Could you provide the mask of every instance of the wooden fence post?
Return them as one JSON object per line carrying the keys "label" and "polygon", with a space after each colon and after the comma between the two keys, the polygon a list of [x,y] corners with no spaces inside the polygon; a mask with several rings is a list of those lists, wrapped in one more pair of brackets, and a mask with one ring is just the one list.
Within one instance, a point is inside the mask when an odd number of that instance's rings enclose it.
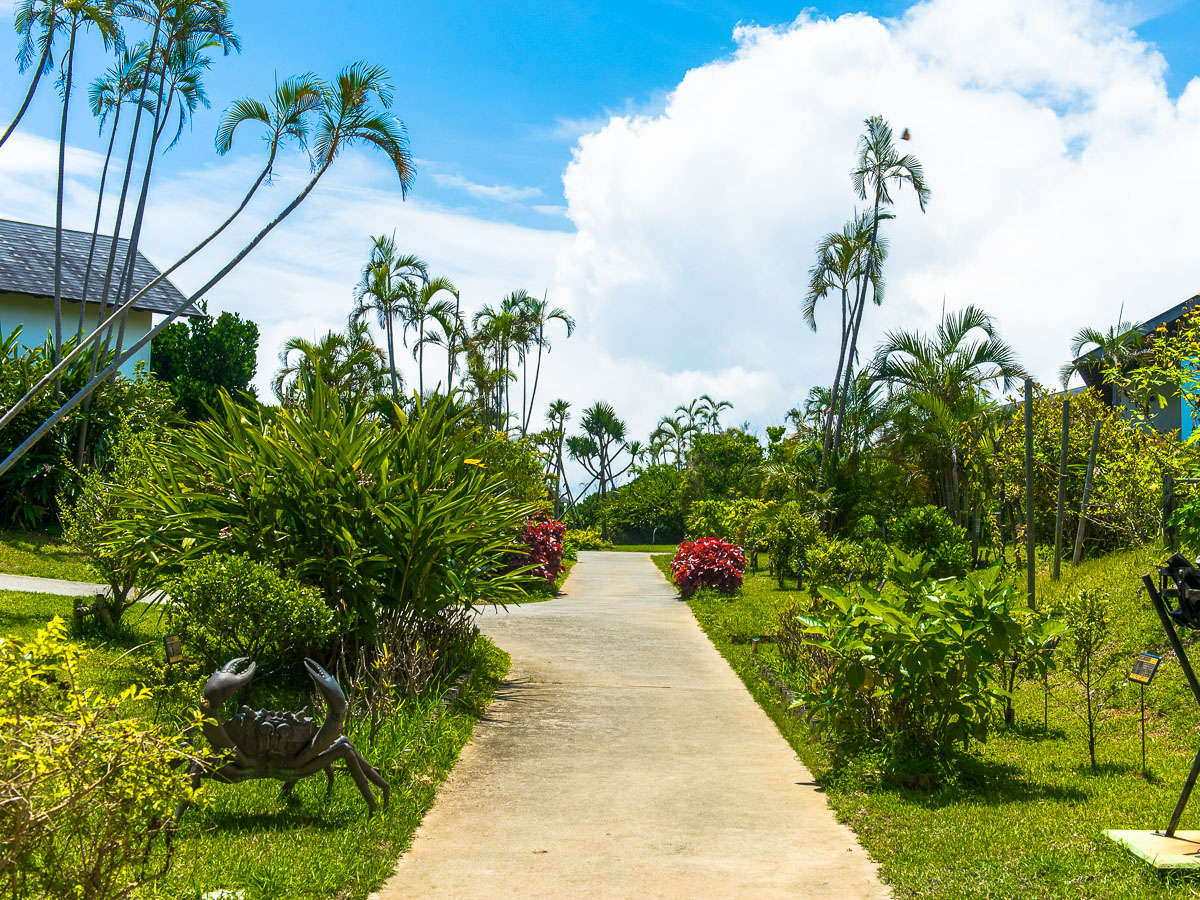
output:
{"label": "wooden fence post", "polygon": [[1062,430],[1059,463],[1055,528],[1055,542],[1052,575],[1054,581],[1059,581],[1063,544],[1063,525],[1066,483],[1066,468],[1069,445],[1070,403],[1069,397],[1064,397],[1062,415]]}
{"label": "wooden fence post", "polygon": [[1101,429],[1101,422],[1097,420],[1094,427],[1084,485],[1073,556],[1073,565],[1078,565],[1081,558],[1086,522],[1086,517]]}
{"label": "wooden fence post", "polygon": [[1024,463],[1025,489],[1025,527],[1027,570],[1027,602],[1031,609],[1036,608],[1035,587],[1035,542],[1033,508],[1033,384],[1032,379],[1026,378],[1024,384],[1025,457]]}

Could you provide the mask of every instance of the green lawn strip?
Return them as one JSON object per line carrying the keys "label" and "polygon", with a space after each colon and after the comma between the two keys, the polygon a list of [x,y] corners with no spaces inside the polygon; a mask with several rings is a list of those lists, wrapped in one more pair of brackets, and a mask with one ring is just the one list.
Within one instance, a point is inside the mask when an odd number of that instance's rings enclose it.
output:
{"label": "green lawn strip", "polygon": [[[176,839],[176,852],[169,875],[144,893],[148,896],[192,899],[219,888],[244,892],[245,900],[285,897],[364,898],[386,881],[468,738],[508,667],[508,655],[480,636],[461,671],[470,674],[455,700],[443,706],[441,700],[450,683],[404,704],[371,739],[366,722],[352,721],[348,737],[392,785],[391,805],[368,820],[364,801],[344,768],[339,765],[333,793],[327,797],[323,776],[300,781],[290,802],[280,800],[277,782],[249,782],[234,786],[205,782],[206,804],[188,811]],[[135,618],[119,640],[80,639],[82,677],[91,686],[114,692],[133,682],[161,684],[161,624],[152,609]],[[0,634],[32,634],[55,614],[70,613],[71,598],[0,591]],[[265,705],[292,710],[311,703],[319,719],[325,711],[308,689],[274,690],[265,683],[243,700],[255,708]],[[191,673],[169,693],[172,704],[198,702],[198,684],[191,684]],[[137,710],[149,717],[154,710]]]}
{"label": "green lawn strip", "polygon": [[[834,772],[821,746],[760,667],[777,651],[767,642],[752,656],[749,638],[771,636],[780,605],[802,598],[796,590],[779,590],[770,575],[751,574],[740,596],[730,599],[703,591],[688,603],[701,626],[821,784],[839,818],[855,830],[898,897],[1129,897],[1200,896],[1200,880],[1183,876],[1160,878],[1102,836],[1105,828],[1163,828],[1200,740],[1195,729],[1200,713],[1185,686],[1178,665],[1167,658],[1147,696],[1147,754],[1152,776],[1148,782],[1141,776],[1137,687],[1117,683],[1113,708],[1101,718],[1098,734],[1099,773],[1093,774],[1088,764],[1083,699],[1061,672],[1051,678],[1050,733],[1042,734],[1043,693],[1039,683],[1022,683],[1016,692],[1017,727],[996,729],[986,745],[975,747],[960,784],[926,792],[890,787],[861,772]],[[1166,641],[1146,598],[1137,591],[1140,575],[1165,555],[1160,548],[1146,548],[1083,563],[1078,570],[1064,569],[1065,579],[1056,586],[1043,577],[1037,585],[1043,602],[1058,593],[1089,585],[1107,585],[1115,591],[1114,619],[1119,640],[1132,656],[1133,649],[1160,649]],[[1199,806],[1184,816],[1183,828],[1200,827]],[[669,559],[654,560],[669,578]]]}
{"label": "green lawn strip", "polygon": [[605,549],[606,552],[637,552],[661,554],[674,554],[677,549],[678,544],[643,544],[641,545],[614,545]]}
{"label": "green lawn strip", "polygon": [[60,539],[42,533],[17,530],[0,530],[0,574],[21,575],[92,582],[99,577],[85,562]]}

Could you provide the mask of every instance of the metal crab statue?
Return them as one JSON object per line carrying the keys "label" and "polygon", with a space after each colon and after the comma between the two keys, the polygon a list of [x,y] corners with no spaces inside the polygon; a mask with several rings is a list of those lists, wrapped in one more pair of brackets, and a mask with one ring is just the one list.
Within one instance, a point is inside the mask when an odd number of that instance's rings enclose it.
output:
{"label": "metal crab statue", "polygon": [[289,793],[297,780],[324,771],[332,790],[334,764],[344,762],[373,815],[378,806],[370,785],[380,788],[385,808],[390,800],[390,787],[375,768],[369,764],[343,733],[348,705],[344,694],[336,680],[311,658],[303,663],[327,707],[325,720],[318,728],[307,707],[295,713],[251,709],[244,705],[224,724],[214,720],[224,702],[249,682],[255,673],[255,663],[246,657],[231,659],[210,676],[203,689],[201,707],[206,717],[203,730],[209,744],[221,755],[189,769],[194,788],[205,777],[226,783],[268,778],[282,781],[284,793]]}

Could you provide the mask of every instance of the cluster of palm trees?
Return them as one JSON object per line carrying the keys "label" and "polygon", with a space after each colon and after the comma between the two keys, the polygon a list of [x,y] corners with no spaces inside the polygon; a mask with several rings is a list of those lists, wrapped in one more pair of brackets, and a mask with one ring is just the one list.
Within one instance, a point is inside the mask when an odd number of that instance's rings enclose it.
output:
{"label": "cluster of palm trees", "polygon": [[[894,192],[911,187],[923,213],[930,195],[921,162],[911,154],[900,154],[891,127],[881,116],[865,119],[865,130],[859,140],[856,164],[850,175],[856,197],[871,204],[867,210],[856,212],[840,231],[828,234],[817,244],[816,261],[809,272],[809,284],[803,308],[804,319],[815,332],[817,328],[816,311],[820,301],[832,296],[840,301],[840,334],[838,359],[821,426],[822,446],[822,470],[841,453],[843,429],[858,365],[858,340],[867,304],[881,305],[884,293],[883,270],[889,244],[880,232],[880,224],[893,218]],[[908,140],[907,130],[902,139]]]}
{"label": "cluster of palm trees", "polygon": [[675,466],[680,469],[684,468],[687,452],[692,440],[697,434],[717,432],[721,430],[720,416],[724,411],[734,408],[730,401],[716,401],[706,393],[686,404],[677,405],[673,416],[663,416],[650,435],[645,451],[650,463],[658,465],[670,455]]}
{"label": "cluster of palm trees", "polygon": [[[1,476],[56,425],[82,405],[140,349],[173,320],[208,294],[308,197],[342,152],[353,145],[370,146],[385,154],[405,196],[415,176],[405,128],[390,112],[394,94],[385,68],[361,62],[350,64],[329,81],[307,74],[280,80],[268,98],[236,100],[225,112],[215,140],[218,154],[230,151],[235,135],[252,124],[266,131],[266,161],[237,207],[223,222],[151,283],[136,289],[132,279],[157,160],[177,141],[195,109],[208,104],[203,78],[217,54],[227,54],[240,48],[230,17],[228,0],[21,0],[14,23],[22,39],[19,68],[33,71],[24,101],[0,139],[0,156],[47,74],[58,67],[61,100],[56,231],[53,355],[55,367],[0,418],[1,430],[37,395],[58,386],[62,371],[83,352],[92,353],[88,382],[0,463]],[[92,36],[114,52],[114,63],[94,81],[88,95],[102,133],[109,128],[108,147],[97,196],[84,297],[98,299],[95,324],[86,322],[87,303],[82,303],[75,338],[64,341],[62,314],[62,214],[68,115],[80,42]],[[202,285],[145,334],[125,347],[127,310],[152,287],[200,252],[237,219],[276,170],[279,151],[289,145],[303,152],[311,174],[294,197]],[[83,459],[87,418],[81,417],[76,459]],[[127,140],[127,151],[115,154],[120,138]],[[114,157],[124,162],[110,171]]]}

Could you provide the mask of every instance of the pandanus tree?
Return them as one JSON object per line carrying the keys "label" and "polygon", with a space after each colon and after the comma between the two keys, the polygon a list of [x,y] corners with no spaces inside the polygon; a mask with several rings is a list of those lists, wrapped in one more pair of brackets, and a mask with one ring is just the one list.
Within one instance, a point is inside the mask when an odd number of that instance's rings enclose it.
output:
{"label": "pandanus tree", "polygon": [[[364,267],[356,293],[356,307],[353,316],[359,319],[373,312],[385,336],[388,363],[394,399],[399,397],[399,380],[394,343],[395,327],[397,319],[404,323],[404,310],[410,299],[428,279],[428,270],[425,262],[415,255],[398,252],[394,236],[381,235],[372,238],[372,248],[369,260]],[[405,325],[405,343],[408,329]]]}
{"label": "pandanus tree", "polygon": [[932,334],[903,330],[888,333],[877,351],[874,366],[876,380],[888,386],[895,409],[900,452],[906,460],[921,460],[930,486],[950,515],[960,521],[959,486],[961,467],[961,440],[966,426],[993,404],[989,392],[996,387],[1006,391],[1025,375],[1013,349],[997,333],[993,319],[979,307],[971,306],[945,315]]}
{"label": "pandanus tree", "polygon": [[[580,493],[582,497],[593,484],[597,486],[602,518],[601,527],[602,533],[607,536],[606,524],[603,514],[605,500],[615,488],[617,480],[629,471],[643,451],[639,442],[627,442],[627,425],[618,417],[610,404],[598,401],[583,412],[580,424],[583,433],[567,438],[566,443],[569,455],[581,465],[592,478]],[[624,461],[621,454],[626,454]]]}
{"label": "pandanus tree", "polygon": [[[909,188],[915,193],[920,210],[924,212],[930,196],[922,165],[914,155],[900,153],[896,146],[891,127],[881,116],[873,116],[865,120],[866,130],[859,140],[857,164],[851,174],[853,188],[860,199],[872,203],[870,234],[868,244],[866,267],[869,273],[874,271],[879,250],[879,225],[885,208],[894,205],[894,193]],[[858,339],[866,303],[867,293],[874,285],[874,278],[862,278],[859,282],[855,305],[855,318],[851,329],[847,359],[852,360],[856,357]],[[835,420],[832,450],[838,453],[852,367],[848,366]]]}
{"label": "pandanus tree", "polygon": [[[296,196],[241,249],[197,290],[183,300],[145,335],[109,363],[37,429],[0,464],[1,476],[54,426],[72,411],[158,333],[185,310],[201,299],[236,267],[308,197],[339,156],[349,147],[367,145],[383,152],[398,178],[402,197],[407,195],[413,176],[412,161],[404,126],[387,112],[393,99],[390,81],[384,68],[359,62],[348,66],[333,81],[320,87],[321,103],[313,112],[317,120],[310,133],[312,172]],[[85,340],[94,340],[101,329],[96,329]],[[0,428],[6,421],[0,418]]]}

